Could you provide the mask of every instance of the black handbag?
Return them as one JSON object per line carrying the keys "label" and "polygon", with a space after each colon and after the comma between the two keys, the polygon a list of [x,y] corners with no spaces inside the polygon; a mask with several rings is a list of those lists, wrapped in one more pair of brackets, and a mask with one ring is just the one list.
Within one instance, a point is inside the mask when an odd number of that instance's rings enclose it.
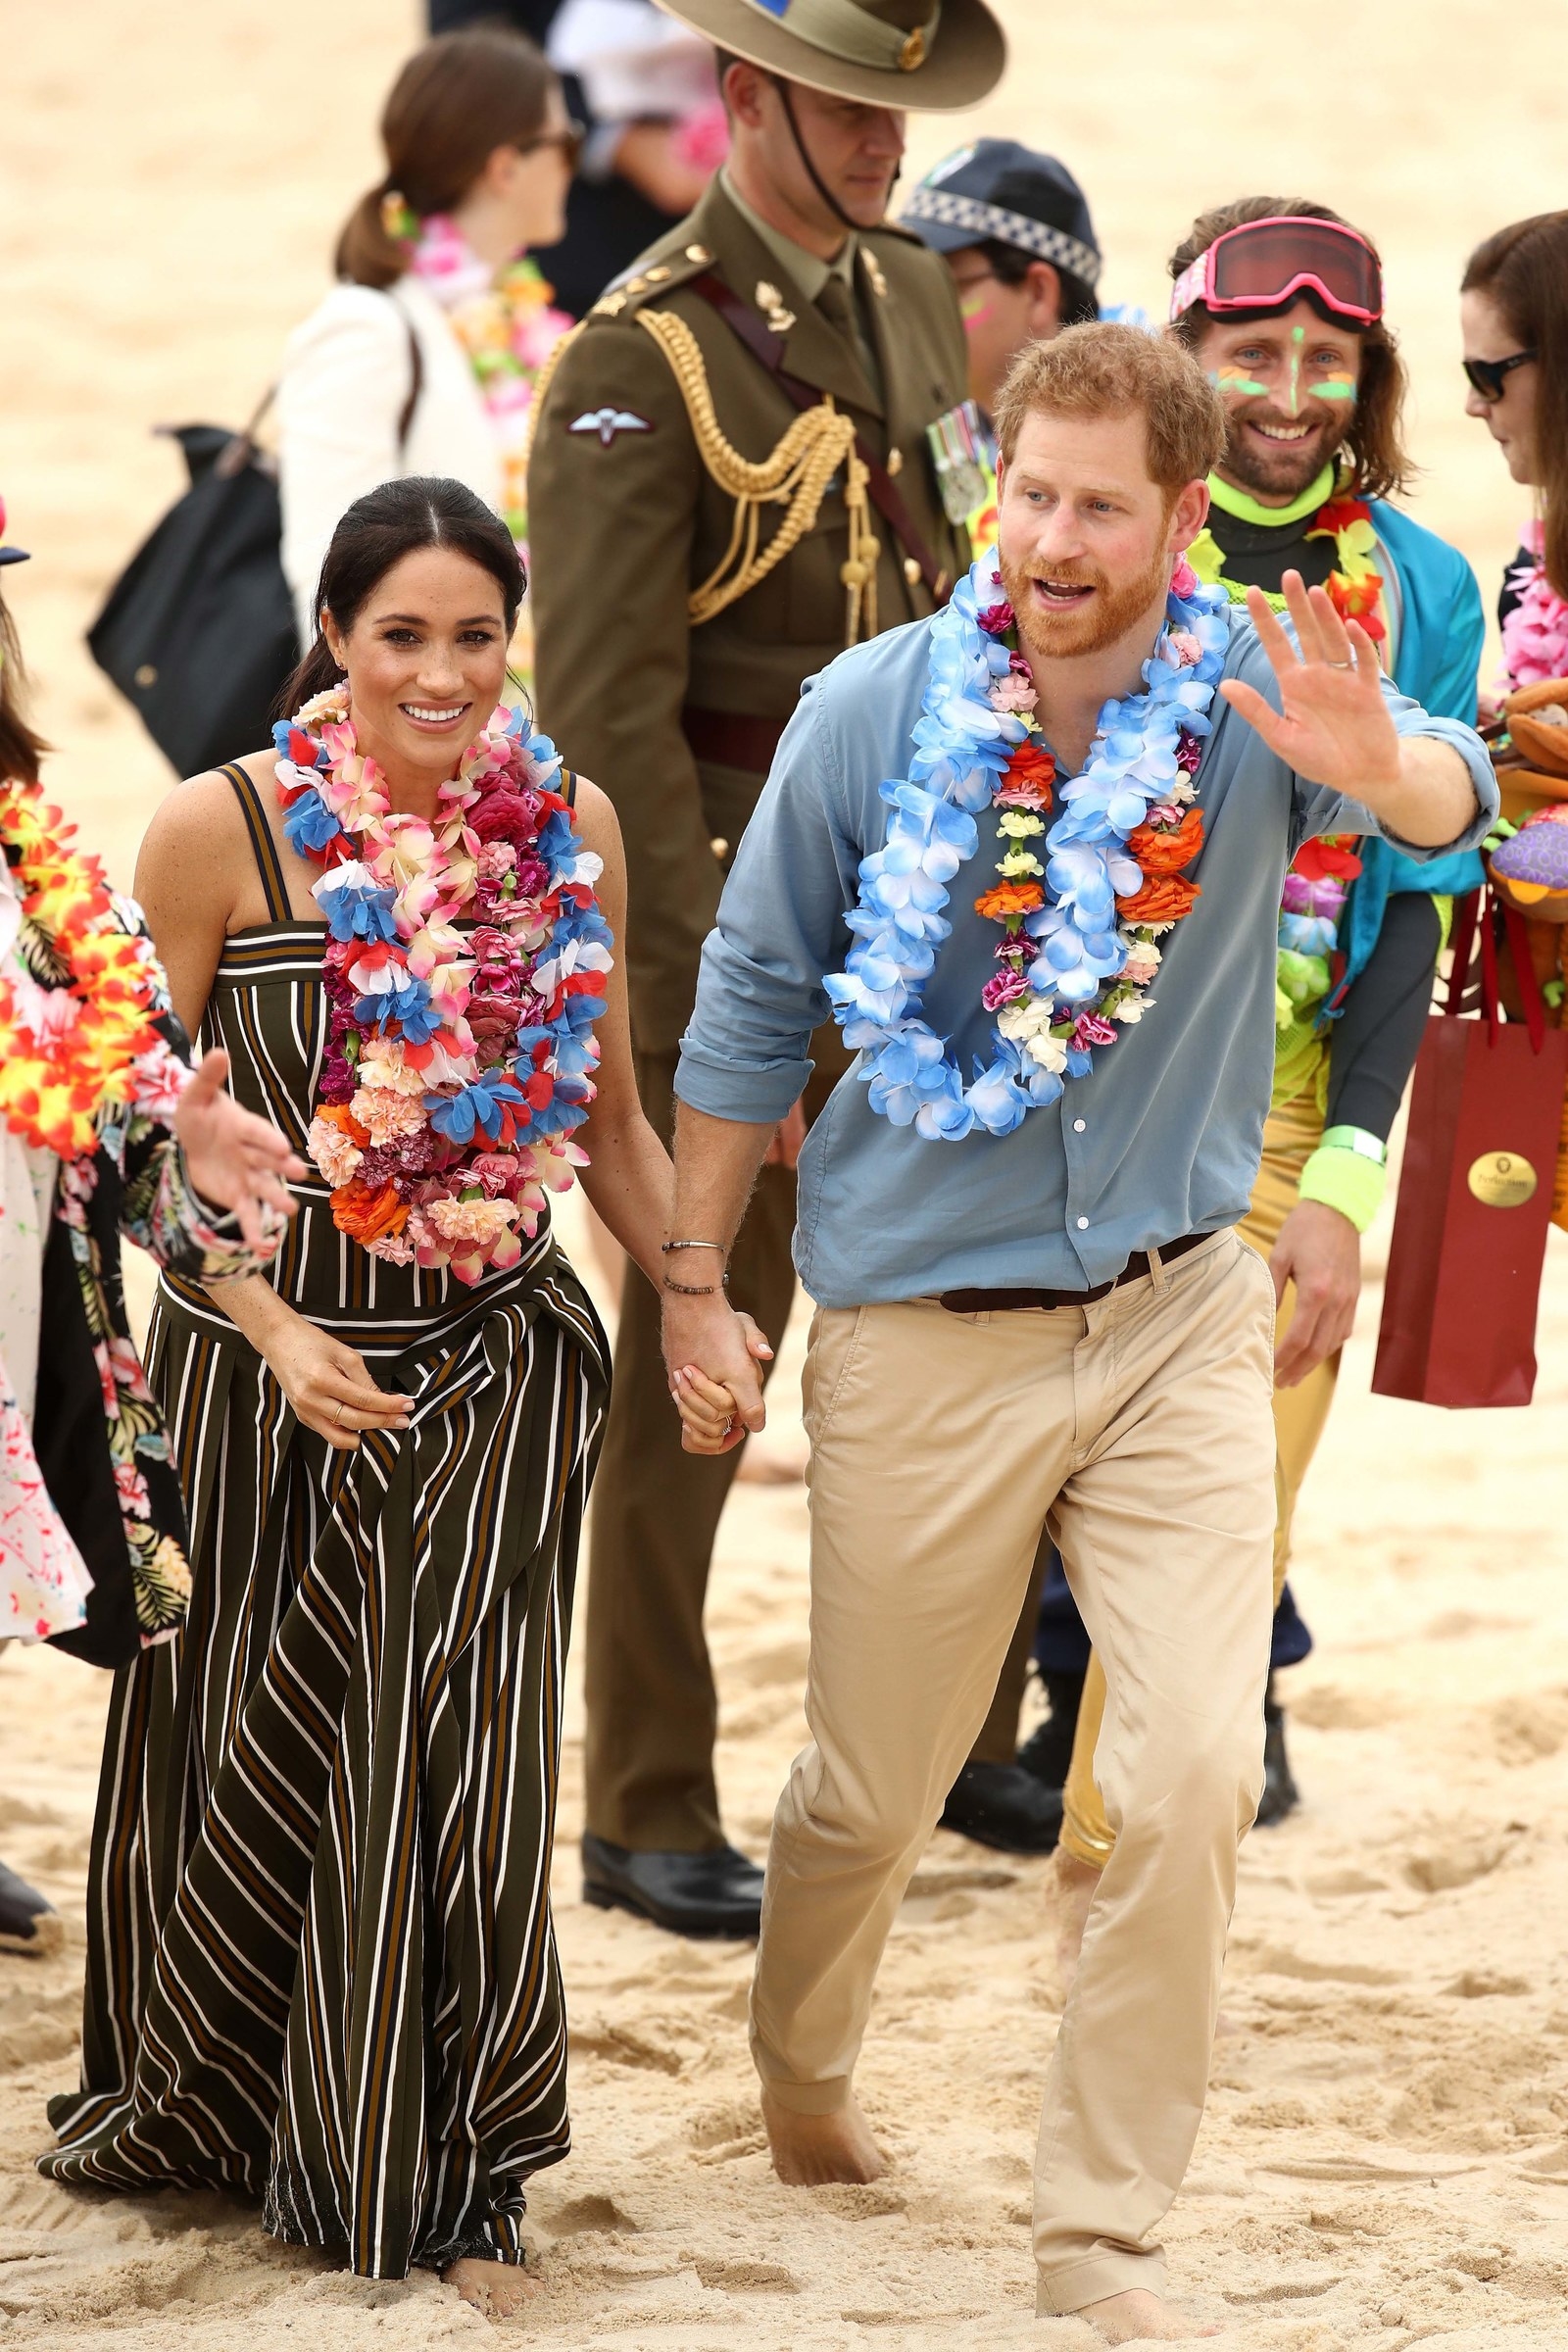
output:
{"label": "black handbag", "polygon": [[[254,438],[273,397],[271,390],[240,433],[205,423],[163,429],[181,445],[191,484],[149,536],[112,589],[86,639],[94,660],[137,710],[156,744],[182,777],[194,775],[268,747],[278,697],[300,655],[293,603],[281,564],[281,505],[274,464]],[[422,387],[422,355],[412,325],[408,326],[413,383],[398,425],[402,451]]]}
{"label": "black handbag", "polygon": [[154,529],[114,586],[86,640],[96,662],[138,711],[152,738],[181,776],[193,775],[269,745],[275,698],[300,658],[295,615],[280,558],[281,509],[275,471],[253,438],[271,394],[242,433],[204,423],[168,429],[185,454],[191,485]]}

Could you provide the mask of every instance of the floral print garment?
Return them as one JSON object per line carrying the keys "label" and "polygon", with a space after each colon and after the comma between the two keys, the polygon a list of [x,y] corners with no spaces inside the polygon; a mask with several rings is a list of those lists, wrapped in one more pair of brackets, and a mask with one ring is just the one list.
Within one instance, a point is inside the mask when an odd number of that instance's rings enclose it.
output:
{"label": "floral print garment", "polygon": [[[122,1234],[149,1251],[157,1261],[203,1282],[251,1274],[270,1260],[248,1250],[231,1219],[208,1210],[187,1185],[171,1123],[189,1073],[183,1037],[159,975],[161,1044],[137,1061],[132,1101],[100,1107],[95,1153],[60,1163],[45,1275],[44,1360],[52,1345],[51,1316],[63,1312],[60,1292],[49,1288],[49,1270],[66,1250],[97,1378],[124,1554],[85,1560],[69,1531],[77,1465],[52,1453],[40,1388],[39,1421],[30,1434],[8,1377],[0,1381],[0,1633],[41,1640],[82,1625],[84,1594],[96,1576],[124,1573],[127,1555],[136,1626],[143,1645],[170,1638],[183,1622],[190,1590],[183,1506],[168,1436],[129,1334],[121,1265]],[[24,917],[12,946],[32,980],[46,989],[70,985],[47,934]],[[124,931],[151,945],[135,904],[116,899]]]}

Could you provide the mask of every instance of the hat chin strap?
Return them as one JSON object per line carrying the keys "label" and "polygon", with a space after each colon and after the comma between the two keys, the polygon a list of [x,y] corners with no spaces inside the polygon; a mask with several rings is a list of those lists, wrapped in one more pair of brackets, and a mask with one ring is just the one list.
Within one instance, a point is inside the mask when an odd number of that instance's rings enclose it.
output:
{"label": "hat chin strap", "polygon": [[[859,232],[859,224],[852,219],[824,181],[812,158],[802,131],[794,109],[791,83],[787,78],[769,74],[767,77],[778,91],[796,149],[815,192],[834,217],[853,234]],[[902,172],[902,163],[896,170],[889,190],[889,198]]]}

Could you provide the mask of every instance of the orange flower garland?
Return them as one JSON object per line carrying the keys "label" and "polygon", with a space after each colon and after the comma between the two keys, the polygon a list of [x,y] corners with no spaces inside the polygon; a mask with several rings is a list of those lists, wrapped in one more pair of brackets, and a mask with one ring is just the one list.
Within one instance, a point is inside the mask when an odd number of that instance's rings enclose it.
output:
{"label": "orange flower garland", "polygon": [[[39,990],[30,1004],[14,981],[0,975],[0,1116],[28,1141],[71,1160],[96,1150],[99,1112],[106,1102],[128,1102],[135,1093],[135,1061],[160,1046],[158,983],[147,946],[124,930],[97,859],[71,846],[75,834],[34,783],[0,782],[0,843],[11,861],[24,923],[39,932],[68,976],[63,986]],[[42,1035],[35,1026],[40,1004],[49,1007]]]}

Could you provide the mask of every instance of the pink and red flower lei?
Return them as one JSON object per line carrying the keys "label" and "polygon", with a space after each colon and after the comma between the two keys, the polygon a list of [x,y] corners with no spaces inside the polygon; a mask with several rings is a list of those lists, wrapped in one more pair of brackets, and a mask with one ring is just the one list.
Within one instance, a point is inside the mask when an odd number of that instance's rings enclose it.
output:
{"label": "pink and red flower lei", "polygon": [[330,1026],[308,1152],[331,1189],[334,1224],[381,1259],[450,1271],[468,1285],[517,1262],[545,1208],[547,1190],[564,1190],[588,1155],[568,1140],[591,1104],[612,939],[594,893],[602,861],[584,848],[555,782],[561,761],[548,738],[529,734],[520,713],[500,708],[440,791],[434,819],[393,809],[375,761],[359,754],[343,690],[328,691],[277,728],[277,788],[291,844],[326,869],[313,889],[330,930],[322,964]]}

